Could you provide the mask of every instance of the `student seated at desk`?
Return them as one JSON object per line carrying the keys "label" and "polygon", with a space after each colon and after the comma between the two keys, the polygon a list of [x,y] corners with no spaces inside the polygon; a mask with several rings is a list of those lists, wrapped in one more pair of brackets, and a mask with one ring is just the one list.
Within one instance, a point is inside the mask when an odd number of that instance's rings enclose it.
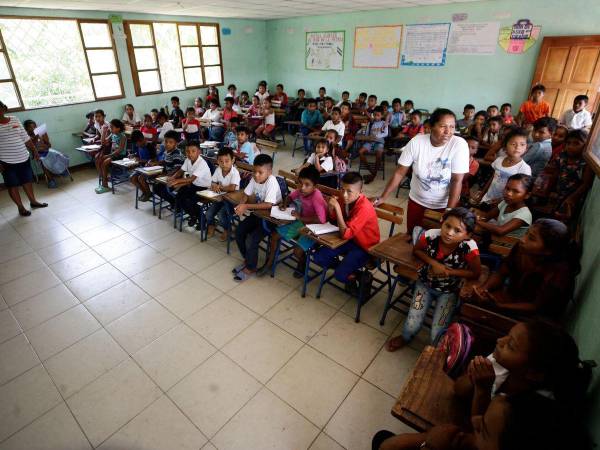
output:
{"label": "student seated at desk", "polygon": [[[347,172],[341,180],[344,206],[341,205],[336,197],[330,197],[328,204],[329,219],[336,223],[339,228],[339,237],[349,241],[335,249],[324,247],[320,248],[314,255],[314,262],[324,268],[335,267],[334,277],[340,282],[345,284],[348,291],[353,293],[357,292],[356,272],[363,267],[369,260],[368,250],[380,240],[379,226],[376,212],[372,204],[363,193],[363,178],[358,172]],[[342,261],[336,266],[336,260],[338,256],[343,256]]]}
{"label": "student seated at desk", "polygon": [[472,123],[474,119],[475,111],[475,106],[471,104],[465,104],[463,111],[463,118],[457,121],[456,128],[458,132],[462,135],[466,135],[467,130]]}
{"label": "student seated at desk", "polygon": [[325,122],[321,129],[322,133],[332,129],[336,131],[339,139],[336,143],[337,144],[339,143],[344,135],[345,131],[345,125],[341,118],[341,109],[335,106],[331,111],[330,119]]}
{"label": "student seated at desk", "polygon": [[401,132],[403,124],[405,120],[405,114],[402,108],[402,103],[400,98],[394,98],[392,102],[392,111],[387,115],[386,119],[390,132],[388,136],[392,138],[397,136]]}
{"label": "student seated at desk", "polygon": [[[239,189],[241,179],[239,172],[235,166],[233,166],[234,158],[233,151],[229,148],[223,148],[219,150],[217,157],[218,166],[212,176],[211,183],[211,191],[221,193],[233,192]],[[207,238],[213,237],[215,232],[215,216],[218,216],[220,225],[223,227],[223,232],[220,237],[220,241],[226,241],[228,237],[228,231],[230,227],[230,218],[233,211],[230,209],[230,205],[226,200],[212,202],[206,213],[207,229]]]}
{"label": "student seated at desk", "polygon": [[261,114],[261,110],[260,99],[256,95],[252,97],[252,102],[248,109],[246,122],[249,130],[252,133],[262,124],[263,118]]}
{"label": "student seated at desk", "polygon": [[490,118],[482,133],[480,142],[480,146],[483,151],[488,149],[499,141],[502,124],[502,120],[500,116],[495,116]]}
{"label": "student seated at desk", "polygon": [[94,114],[94,125],[96,133],[95,134],[93,143],[96,144],[101,145],[102,148],[100,152],[95,155],[96,159],[103,151],[109,151],[110,147],[110,140],[111,128],[109,123],[105,121],[106,116],[104,111],[101,109],[97,109]]}
{"label": "student seated at desk", "polygon": [[[134,159],[138,161],[140,167],[148,166],[154,166],[158,165],[156,149],[155,144],[147,140],[143,133],[139,130],[134,130],[131,136],[131,140],[133,147]],[[146,202],[151,199],[151,192],[145,176],[135,171],[130,177],[130,182],[135,186],[139,188],[142,192],[138,199],[139,201]]]}
{"label": "student seated at desk", "polygon": [[139,127],[142,121],[140,117],[134,109],[133,104],[127,104],[125,107],[125,111],[122,118],[122,122],[126,125],[134,127]]}
{"label": "student seated at desk", "polygon": [[86,126],[83,131],[83,138],[87,138],[95,136],[96,132],[95,125],[95,111],[91,111],[86,114],[87,123]]}
{"label": "student seated at desk", "polygon": [[382,118],[382,112],[381,107],[376,107],[373,111],[372,118],[368,125],[366,135],[376,139],[372,142],[364,142],[359,152],[361,163],[365,165],[365,167],[370,167],[365,154],[375,153],[376,158],[374,167],[370,170],[371,174],[365,177],[364,182],[367,184],[371,183],[375,178],[382,163],[384,145],[385,139],[388,135],[387,123]]}
{"label": "student seated at desk", "polygon": [[484,307],[489,306],[509,315],[534,315],[547,317],[553,320],[561,321],[567,305],[573,295],[575,276],[579,269],[578,257],[579,251],[571,244],[567,226],[560,221],[544,218],[535,221],[503,261],[498,271],[491,274],[489,278],[481,284],[473,287],[472,292],[463,292],[463,296]]}
{"label": "student seated at desk", "polygon": [[57,186],[54,176],[63,174],[68,168],[69,158],[60,152],[52,148],[47,132],[40,136],[36,135],[34,132],[38,125],[32,120],[24,120],[23,127],[30,137],[33,144],[37,150],[43,171],[47,181],[48,188],[56,188]]}
{"label": "student seated at desk", "polygon": [[101,186],[96,187],[95,192],[100,194],[112,191],[108,188],[108,180],[109,170],[113,161],[121,159],[125,156],[125,150],[127,143],[127,139],[124,131],[125,127],[122,121],[114,119],[110,121],[111,134],[109,138],[110,144],[110,150],[108,154],[102,153],[96,157],[96,168],[101,180]]}
{"label": "student seated at desk", "polygon": [[410,119],[409,123],[404,126],[401,131],[396,135],[396,139],[402,140],[407,142],[415,136],[419,134],[424,134],[424,128],[421,122],[421,113],[418,111],[413,111],[410,115]]}
{"label": "student seated at desk", "polygon": [[431,343],[435,342],[438,337],[448,326],[458,305],[460,286],[463,279],[477,279],[482,271],[478,247],[472,237],[476,222],[476,216],[466,208],[458,207],[445,212],[440,229],[429,229],[419,234],[416,227],[413,234],[417,236],[413,251],[416,258],[425,263],[418,271],[418,276],[408,315],[404,323],[402,335],[391,338],[386,345],[387,350],[393,352],[405,346],[417,335],[422,326],[429,308],[435,299],[435,308],[431,329]]}
{"label": "student seated at desk", "polygon": [[152,121],[152,127],[153,127],[158,130],[159,126],[158,117],[159,110],[157,108],[153,108],[152,110],[151,108],[150,114]]}
{"label": "student seated at desk", "polygon": [[552,155],[552,135],[557,127],[557,122],[554,118],[548,117],[542,117],[534,122],[533,127],[533,143],[529,145],[527,150],[522,159],[531,167],[531,174],[534,179],[543,171]]}
{"label": "student seated at desk", "polygon": [[[270,211],[271,207],[282,201],[282,194],[278,181],[272,173],[273,160],[269,155],[261,154],[254,159],[253,168],[253,176],[248,185],[244,190],[241,202],[234,208],[234,212],[241,218],[246,211],[261,210]],[[244,281],[256,275],[257,269],[259,244],[266,234],[261,217],[251,214],[240,222],[236,230],[236,240],[238,248],[244,259],[243,263],[235,267],[232,271],[235,281]]]}
{"label": "student seated at desk", "polygon": [[200,122],[195,116],[195,109],[192,107],[188,107],[186,110],[186,117],[182,121],[182,127],[183,131],[186,141],[200,141],[201,126]]}
{"label": "student seated at desk", "polygon": [[210,103],[209,109],[206,110],[202,117],[202,119],[210,121],[209,132],[209,140],[214,141],[222,142],[223,137],[224,133],[224,127],[222,123],[222,112],[218,110],[219,104],[217,100],[211,100]]}
{"label": "student seated at desk", "polygon": [[[367,103],[365,111],[365,115],[366,115],[371,119],[373,118],[373,114],[378,106],[377,103],[378,100],[376,95],[372,94],[368,96],[368,98]],[[383,109],[381,112],[383,118]]]}
{"label": "student seated at desk", "polygon": [[262,103],[262,107],[259,114],[263,117],[261,125],[255,130],[256,138],[259,139],[272,139],[272,134],[274,130],[276,125],[274,112],[272,108],[270,99],[265,99]]}
{"label": "student seated at desk", "polygon": [[238,99],[237,107],[238,105],[239,109],[240,110],[236,109],[236,110],[240,115],[242,112],[241,108],[248,108],[251,104],[251,102],[248,91],[242,91]]}
{"label": "student seated at desk", "polygon": [[163,142],[166,134],[170,131],[174,131],[173,124],[168,120],[168,116],[164,111],[160,111],[157,117],[159,124],[158,132],[159,130],[158,139],[159,142]]}
{"label": "student seated at desk", "polygon": [[142,126],[140,130],[146,139],[151,142],[155,144],[158,140],[158,130],[154,127],[153,122],[152,116],[146,113],[143,117],[143,121]]}
{"label": "student seated at desk", "polygon": [[326,97],[324,101],[323,106],[320,110],[324,121],[328,121],[331,117],[331,114],[334,107],[334,102],[332,98],[330,97]]}
{"label": "student seated at desk", "polygon": [[210,187],[212,175],[206,162],[201,155],[201,151],[197,142],[188,142],[186,146],[186,153],[187,157],[180,169],[168,178],[168,186],[177,191],[176,199],[179,206],[189,215],[188,226],[192,227],[197,223],[198,219],[197,197],[196,192]]}
{"label": "student seated at desk", "polygon": [[205,104],[209,105],[211,101],[215,100],[218,104],[219,102],[219,92],[216,86],[212,85],[209,85],[207,89],[207,94],[205,100]]}
{"label": "student seated at desk", "polygon": [[[167,176],[173,175],[181,166],[185,162],[185,157],[178,145],[180,138],[180,134],[171,129],[165,135],[164,142],[160,146],[157,157],[159,164],[164,166]],[[175,198],[163,183],[155,183],[153,187],[154,194],[169,202],[173,206]]]}
{"label": "student seated at desk", "polygon": [[236,130],[240,125],[240,120],[239,116],[231,118],[226,124],[226,130],[223,139],[223,146],[233,149],[237,148],[237,137]]}
{"label": "student seated at desk", "polygon": [[307,105],[307,101],[305,97],[306,94],[304,89],[298,89],[296,99],[292,103],[290,109],[290,119],[297,121],[299,121],[303,112]]}
{"label": "student seated at desk", "polygon": [[270,94],[267,88],[267,82],[263,80],[263,81],[259,82],[258,87],[257,85],[257,90],[254,95],[258,97],[259,99],[259,103],[262,104],[262,102],[270,97]]}
{"label": "student seated at desk", "polygon": [[465,139],[468,145],[469,149],[469,167],[468,171],[464,176],[462,181],[461,198],[464,204],[468,204],[471,196],[471,188],[474,183],[474,178],[477,174],[479,169],[479,162],[475,158],[479,148],[479,141],[473,137],[467,136]]}
{"label": "student seated at desk", "polygon": [[227,93],[224,100],[228,98],[234,99],[233,100],[233,104],[237,103],[238,101],[238,96],[236,95],[237,87],[235,84],[229,84],[227,88]]}
{"label": "student seated at desk", "polygon": [[204,114],[205,110],[205,109],[203,105],[203,101],[201,97],[196,97],[194,100],[194,105],[195,115],[198,119],[200,117]]}
{"label": "student seated at desk", "polygon": [[257,155],[261,154],[260,150],[255,143],[249,141],[250,131],[247,127],[243,126],[238,126],[236,130],[236,134],[237,140],[234,150],[236,150],[235,156],[244,162],[246,162],[249,164],[254,164],[254,161]]}
{"label": "student seated at desk", "polygon": [[317,102],[313,99],[308,99],[307,106],[302,113],[301,120],[302,125],[300,129],[303,136],[303,141],[305,154],[308,155],[311,150],[311,142],[306,136],[311,133],[320,131],[324,122],[321,114],[317,107]]}
{"label": "student seated at desk", "polygon": [[347,162],[343,152],[341,148],[341,144],[340,137],[335,129],[328,129],[325,134],[325,139],[329,146],[329,152],[333,160],[334,165],[332,170],[342,173],[346,172],[347,168]]}
{"label": "student seated at desk", "polygon": [[351,112],[351,105],[346,102],[340,106],[341,114],[341,119],[344,124],[344,133],[342,141],[342,151],[339,156],[345,159],[347,159],[351,152],[354,142],[356,134],[360,128],[359,124],[355,121],[353,116]]}
{"label": "student seated at desk", "polygon": [[346,102],[349,104],[350,104],[350,93],[347,91],[343,91],[341,95],[341,100],[334,105],[339,108],[340,108],[342,104]]}
{"label": "student seated at desk", "polygon": [[304,164],[295,170],[296,173],[300,173],[304,168],[312,166],[316,168],[318,174],[326,173],[334,170],[333,158],[330,152],[330,144],[324,139],[320,139],[315,146],[315,152],[311,154]]}
{"label": "student seated at desk", "polygon": [[172,96],[170,100],[171,100],[171,105],[172,107],[169,119],[173,125],[174,128],[178,128],[181,126],[181,122],[185,116],[183,111],[180,107],[180,100],[178,96]]}
{"label": "student seated at desk", "polygon": [[286,93],[284,92],[284,88],[283,84],[277,84],[275,93],[271,96],[271,100],[280,103],[280,108],[286,108],[288,103],[288,97]]}
{"label": "student seated at desk", "polygon": [[235,103],[233,97],[226,97],[224,101],[224,107],[222,113],[222,119],[225,124],[226,124],[233,118],[234,118],[238,117],[238,113],[235,111],[233,107]]}
{"label": "student seated at desk", "polygon": [[317,104],[317,108],[320,112],[324,107],[325,103],[325,99],[327,98],[326,92],[326,88],[324,87],[320,87],[318,91],[319,95],[315,100],[316,100]]}
{"label": "student seated at desk", "polygon": [[352,105],[352,109],[354,109],[363,112],[367,107],[367,98],[368,96],[366,92],[361,92]]}
{"label": "student seated at desk", "polygon": [[512,114],[512,105],[509,103],[505,103],[501,105],[500,114],[501,119],[502,117],[503,125],[513,125],[515,122],[514,118]]}

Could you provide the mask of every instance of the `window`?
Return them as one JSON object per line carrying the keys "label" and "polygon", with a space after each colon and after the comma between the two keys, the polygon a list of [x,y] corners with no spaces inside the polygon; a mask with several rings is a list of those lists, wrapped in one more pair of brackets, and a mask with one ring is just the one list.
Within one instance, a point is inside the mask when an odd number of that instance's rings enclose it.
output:
{"label": "window", "polygon": [[218,24],[200,24],[186,23],[129,21],[125,23],[128,47],[136,94],[141,95],[197,88],[212,85],[219,85],[223,83],[222,66]]}
{"label": "window", "polygon": [[[0,17],[0,31],[2,39],[2,55],[0,59],[0,96],[12,102],[10,109],[29,109],[62,105],[123,97],[123,93],[116,54],[108,22],[104,21],[63,19]],[[2,57],[6,59],[7,72],[2,65]]]}

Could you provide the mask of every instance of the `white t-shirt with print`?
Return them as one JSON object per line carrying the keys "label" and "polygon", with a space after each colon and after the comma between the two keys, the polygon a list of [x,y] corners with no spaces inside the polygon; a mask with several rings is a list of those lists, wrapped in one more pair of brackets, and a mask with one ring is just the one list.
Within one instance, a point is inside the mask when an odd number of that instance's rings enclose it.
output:
{"label": "white t-shirt with print", "polygon": [[185,173],[185,177],[193,176],[197,177],[193,180],[193,185],[200,187],[210,187],[211,183],[211,173],[209,168],[206,162],[200,155],[194,163],[188,158],[185,159],[184,163],[181,168]]}
{"label": "white t-shirt with print", "polygon": [[328,120],[322,127],[322,131],[327,131],[331,129],[335,129],[338,134],[338,136],[342,136],[343,138],[345,131],[345,126],[344,122],[340,120],[338,124],[334,124],[332,120]]}
{"label": "white t-shirt with print", "polygon": [[217,167],[212,177],[212,182],[219,184],[222,186],[236,185],[236,190],[238,186],[239,188],[241,178],[238,170],[236,167],[232,167],[229,172],[226,176],[224,176],[220,167]]}
{"label": "white t-shirt with print", "polygon": [[282,201],[282,196],[280,188],[275,176],[271,174],[263,184],[256,183],[253,177],[243,192],[248,196],[255,195],[256,199],[256,203],[266,203],[277,204]]}
{"label": "white t-shirt with print", "polygon": [[[327,156],[324,158],[320,158],[319,160],[321,167],[325,172],[329,172],[333,170],[334,166],[333,162],[333,158],[331,156]],[[312,153],[309,157],[306,162],[313,165],[315,164],[315,153]]]}
{"label": "white t-shirt with print", "polygon": [[494,170],[493,178],[488,190],[482,199],[482,202],[491,202],[502,199],[505,186],[510,176],[520,173],[527,175],[531,175],[531,167],[523,160],[515,165],[508,167],[503,167],[502,163],[505,157],[499,157],[490,165]]}
{"label": "white t-shirt with print", "polygon": [[468,172],[469,166],[469,151],[467,142],[459,136],[452,136],[444,146],[435,147],[431,144],[430,135],[417,135],[405,146],[398,162],[401,166],[412,167],[413,171],[409,195],[410,199],[425,207],[433,209],[446,208],[449,195],[449,188],[452,174],[463,174]]}

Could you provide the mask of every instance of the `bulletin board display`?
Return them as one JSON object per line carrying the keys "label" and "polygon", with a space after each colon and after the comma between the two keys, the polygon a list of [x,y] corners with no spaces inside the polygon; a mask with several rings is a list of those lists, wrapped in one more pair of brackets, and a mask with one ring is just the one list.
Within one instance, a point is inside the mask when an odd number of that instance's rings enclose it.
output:
{"label": "bulletin board display", "polygon": [[345,31],[319,31],[317,32],[306,32],[305,69],[310,70],[343,71],[344,55]]}
{"label": "bulletin board display", "polygon": [[384,26],[356,27],[355,31],[354,50],[353,67],[358,68],[397,68],[399,64],[400,52],[402,36],[402,25],[386,25]]}

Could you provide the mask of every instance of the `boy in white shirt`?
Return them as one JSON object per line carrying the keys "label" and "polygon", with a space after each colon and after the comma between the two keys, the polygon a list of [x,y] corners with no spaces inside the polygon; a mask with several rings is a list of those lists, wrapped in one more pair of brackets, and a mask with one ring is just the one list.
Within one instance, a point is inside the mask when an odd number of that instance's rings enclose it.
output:
{"label": "boy in white shirt", "polygon": [[193,226],[197,223],[198,219],[197,197],[196,192],[211,187],[211,172],[205,160],[200,156],[201,152],[198,142],[190,142],[186,147],[186,151],[187,157],[180,169],[168,178],[168,186],[177,191],[176,198],[178,208],[182,208],[189,216],[188,225]]}
{"label": "boy in white shirt", "polygon": [[225,132],[225,128],[222,122],[222,112],[218,108],[219,105],[217,100],[211,100],[209,110],[208,108],[200,119],[206,120],[210,120],[209,135],[209,140],[214,141],[222,142]]}
{"label": "boy in white shirt", "polygon": [[168,120],[168,115],[162,111],[158,113],[157,117],[159,125],[158,132],[159,130],[158,139],[159,142],[163,142],[165,138],[166,133],[169,131],[174,130],[173,124]]}
{"label": "boy in white shirt", "polygon": [[325,122],[321,130],[325,132],[331,129],[333,129],[337,132],[338,136],[338,144],[341,140],[345,133],[345,125],[341,118],[341,109],[337,107],[333,107],[331,115],[331,119]]}
{"label": "boy in white shirt", "polygon": [[577,95],[574,99],[572,110],[565,111],[560,120],[560,124],[567,126],[569,130],[576,129],[582,129],[589,132],[592,124],[592,116],[590,112],[586,110],[587,103],[589,102],[589,97],[586,95]]}
{"label": "boy in white shirt", "polygon": [[[259,210],[270,210],[272,206],[282,202],[282,196],[278,181],[272,173],[273,160],[269,155],[261,154],[254,159],[253,170],[253,177],[248,185],[244,190],[241,201],[234,209],[235,214],[242,217],[246,211]],[[244,262],[232,270],[235,281],[243,281],[256,275],[258,259],[258,252],[259,244],[267,233],[262,226],[262,219],[252,214],[241,221],[236,230],[236,241],[240,252],[244,258]]]}
{"label": "boy in white shirt", "polygon": [[[239,187],[241,178],[238,169],[233,166],[234,158],[233,151],[229,148],[223,148],[219,150],[217,157],[218,166],[212,177],[211,190],[218,193],[224,193],[236,191]],[[224,201],[216,201],[211,204],[206,213],[207,228],[207,238],[214,236],[215,230],[215,216],[218,216],[220,225],[224,228],[219,240],[226,241],[228,237],[228,231],[230,228],[230,218],[232,213],[229,202]]]}
{"label": "boy in white shirt", "polygon": [[350,93],[347,91],[343,91],[341,100],[335,105],[336,107],[341,108],[342,103],[346,102],[350,103]]}

